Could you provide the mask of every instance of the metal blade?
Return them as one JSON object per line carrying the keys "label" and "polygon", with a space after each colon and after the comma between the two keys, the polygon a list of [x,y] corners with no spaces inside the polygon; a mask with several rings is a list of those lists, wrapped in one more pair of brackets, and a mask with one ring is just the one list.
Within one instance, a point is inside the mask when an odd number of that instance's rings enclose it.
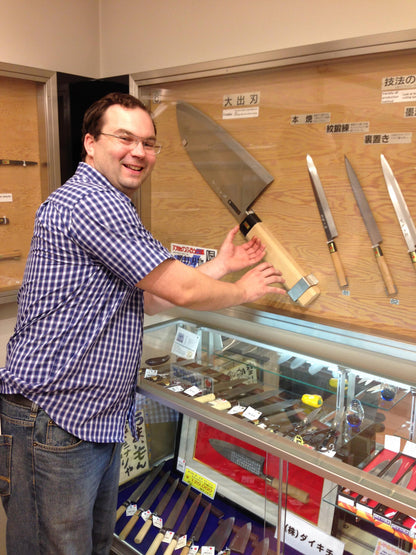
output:
{"label": "metal blade", "polygon": [[381,154],[381,163],[384,176],[389,194],[404,238],[409,252],[413,252],[416,247],[416,229],[411,216],[409,210],[398,183],[392,171],[390,166],[385,157]]}
{"label": "metal blade", "polygon": [[409,469],[402,477],[398,482],[398,486],[399,485],[402,487],[407,488],[408,485],[410,481],[413,476],[413,473],[411,469]]}
{"label": "metal blade", "polygon": [[351,165],[347,157],[345,156],[345,163],[348,176],[354,195],[367,230],[373,247],[377,246],[382,242],[382,238],[368,202],[354,170]]}
{"label": "metal blade", "polygon": [[118,508],[117,513],[117,521],[124,513],[125,509],[131,504],[137,503],[140,498],[153,481],[162,468],[163,464],[153,468],[139,485],[124,503]]}
{"label": "metal blade", "polygon": [[217,529],[213,532],[211,536],[206,543],[207,546],[214,546],[216,552],[221,551],[225,545],[230,535],[235,521],[235,517],[231,517],[225,520],[220,520]]}
{"label": "metal blade", "polygon": [[309,154],[306,156],[308,169],[313,191],[327,239],[329,241],[333,240],[338,234],[332,214],[327,201],[326,196],[317,171],[311,156]]}
{"label": "metal blade", "polygon": [[245,553],[246,547],[251,534],[252,528],[252,522],[248,522],[239,529],[230,543],[230,550],[241,554]]}
{"label": "metal blade", "polygon": [[198,542],[204,528],[210,512],[212,505],[211,503],[208,503],[205,508],[196,525],[193,531],[192,536],[195,542]]}
{"label": "metal blade", "polygon": [[395,461],[381,477],[384,479],[391,481],[397,474],[399,470],[403,463],[403,459],[399,459]]}
{"label": "metal blade", "polygon": [[257,544],[253,552],[252,551],[252,555],[267,555],[269,552],[269,541],[270,541],[268,537],[265,537],[262,541]]}
{"label": "metal blade", "polygon": [[167,518],[165,525],[165,529],[172,530],[181,512],[190,491],[191,486],[189,484],[182,492],[174,507],[169,515],[168,520]]}
{"label": "metal blade", "polygon": [[376,475],[380,474],[388,465],[391,462],[388,460],[384,460],[380,462],[374,467],[369,471],[368,470],[369,474]]}
{"label": "metal blade", "polygon": [[176,108],[178,126],[183,145],[195,166],[213,190],[237,220],[240,224],[246,217],[246,212],[259,195],[274,179],[254,157],[223,128],[196,108],[188,103],[179,101]]}
{"label": "metal blade", "polygon": [[214,439],[209,439],[211,446],[220,454],[232,462],[255,475],[263,477],[264,458],[256,453],[253,453],[241,447],[222,440]]}
{"label": "metal blade", "polygon": [[195,497],[195,498],[191,506],[187,512],[181,523],[180,527],[178,529],[177,536],[180,537],[187,533],[189,527],[194,517],[197,510],[202,497],[202,492]]}
{"label": "metal blade", "polygon": [[149,509],[159,494],[166,482],[170,474],[169,472],[166,472],[163,476],[144,500],[141,504],[141,510],[145,511]]}
{"label": "metal blade", "polygon": [[169,502],[179,482],[179,478],[176,478],[165,495],[163,497],[157,506],[154,512],[155,515],[161,515]]}

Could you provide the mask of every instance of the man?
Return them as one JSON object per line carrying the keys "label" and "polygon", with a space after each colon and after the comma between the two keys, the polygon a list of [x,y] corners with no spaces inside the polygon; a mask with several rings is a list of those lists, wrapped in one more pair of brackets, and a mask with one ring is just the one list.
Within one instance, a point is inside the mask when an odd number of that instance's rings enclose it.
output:
{"label": "man", "polygon": [[96,102],[85,114],[83,126],[83,159],[73,177],[46,200],[37,211],[33,237],[22,286],[19,292],[17,325],[8,345],[6,367],[0,370],[1,415],[0,486],[8,518],[7,543],[9,555],[84,555],[109,553],[114,525],[118,485],[120,450],[127,421],[134,431],[134,397],[142,346],[143,312],[154,313],[173,305],[202,310],[214,310],[255,300],[267,293],[283,294],[285,290],[271,285],[283,282],[281,274],[268,263],[259,263],[234,284],[218,281],[224,274],[260,262],[265,250],[256,239],[239,248],[232,244],[238,227],[229,232],[217,258],[196,270],[180,263],[144,228],[130,199],[152,171],[158,150],[154,122],[142,103],[129,95],[113,93]]}

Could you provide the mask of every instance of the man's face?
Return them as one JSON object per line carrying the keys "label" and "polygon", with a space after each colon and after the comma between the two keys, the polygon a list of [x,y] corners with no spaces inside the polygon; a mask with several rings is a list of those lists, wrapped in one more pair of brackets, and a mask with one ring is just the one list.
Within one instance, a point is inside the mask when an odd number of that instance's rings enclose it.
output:
{"label": "man's face", "polygon": [[88,133],[85,137],[84,144],[87,154],[85,161],[93,167],[109,180],[111,184],[131,198],[134,193],[151,173],[155,163],[156,157],[154,153],[144,148],[142,142],[131,145],[126,145],[116,137],[105,135],[109,134],[123,137],[132,136],[139,138],[145,142],[155,140],[155,134],[152,120],[148,113],[139,108],[127,109],[120,105],[112,105],[104,112],[101,133],[96,139]]}

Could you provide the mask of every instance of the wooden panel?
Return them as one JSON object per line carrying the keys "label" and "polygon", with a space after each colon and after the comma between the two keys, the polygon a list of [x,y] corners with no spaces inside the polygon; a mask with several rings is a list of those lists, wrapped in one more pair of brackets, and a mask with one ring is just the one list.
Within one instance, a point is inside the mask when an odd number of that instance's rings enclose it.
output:
{"label": "wooden panel", "polygon": [[[151,188],[151,215],[145,214],[154,235],[169,248],[171,241],[217,249],[227,232],[235,223],[232,216],[198,173],[181,145],[176,121],[175,100],[190,102],[220,124],[250,152],[274,177],[274,181],[254,203],[253,208],[270,230],[298,262],[306,274],[312,273],[318,278],[322,296],[306,309],[298,307],[287,298],[264,298],[256,304],[256,308],[329,324],[413,341],[416,325],[416,277],[388,194],[380,164],[380,153],[385,155],[395,173],[412,214],[416,219],[415,118],[404,118],[405,107],[416,106],[416,100],[389,104],[381,103],[381,84],[384,77],[415,74],[416,52],[405,52],[368,56],[172,83],[147,88],[142,94],[147,98],[157,95],[159,101],[152,104],[163,149],[153,174]],[[344,164],[344,155],[348,156],[364,189],[383,237],[382,249],[399,291],[392,300],[386,293],[368,236],[350,187]],[[338,285],[310,182],[306,164],[306,154],[312,155],[326,193],[338,231],[337,245],[349,282],[348,290],[343,292]],[[413,142],[400,144],[365,144],[364,133],[326,133],[326,123],[291,125],[291,115],[330,112],[332,123],[369,122],[369,134],[413,132]],[[260,90],[260,117],[244,119],[222,119],[223,95]]]}
{"label": "wooden panel", "polygon": [[0,164],[0,218],[7,218],[7,225],[0,225],[0,292],[18,288],[21,282],[32,235],[35,212],[42,200],[38,111],[38,84],[31,81],[0,77],[0,127],[2,131],[0,135],[0,160],[34,161],[38,164],[29,166]]}

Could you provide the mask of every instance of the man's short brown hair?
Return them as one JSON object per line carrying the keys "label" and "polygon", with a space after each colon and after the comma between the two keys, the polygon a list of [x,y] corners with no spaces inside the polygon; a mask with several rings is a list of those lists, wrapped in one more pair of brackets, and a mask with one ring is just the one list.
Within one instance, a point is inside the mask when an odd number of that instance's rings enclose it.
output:
{"label": "man's short brown hair", "polygon": [[84,145],[84,141],[86,134],[91,134],[96,140],[101,133],[102,125],[102,119],[104,114],[109,107],[113,105],[120,105],[128,109],[140,108],[150,115],[152,119],[154,130],[156,136],[156,127],[151,113],[145,105],[138,98],[126,93],[114,92],[108,94],[95,102],[88,108],[84,115],[82,129],[82,149],[81,158],[84,162],[87,154]]}

